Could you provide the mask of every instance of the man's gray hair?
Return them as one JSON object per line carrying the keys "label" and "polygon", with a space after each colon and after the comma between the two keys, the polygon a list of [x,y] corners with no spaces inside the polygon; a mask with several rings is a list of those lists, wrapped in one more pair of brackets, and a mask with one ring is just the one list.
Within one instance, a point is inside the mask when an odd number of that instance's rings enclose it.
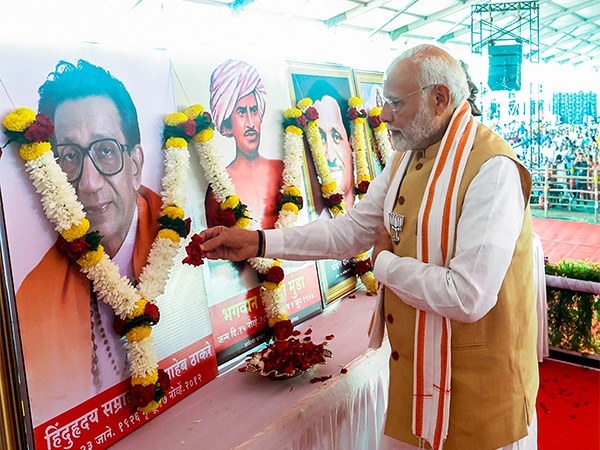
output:
{"label": "man's gray hair", "polygon": [[462,104],[469,96],[469,91],[465,74],[459,62],[452,57],[446,58],[437,55],[433,55],[428,50],[434,46],[427,44],[423,44],[405,51],[396,58],[396,62],[409,59],[417,64],[420,69],[417,76],[417,80],[420,86],[425,86],[437,84],[446,84],[449,88],[452,100],[452,106],[456,107]]}

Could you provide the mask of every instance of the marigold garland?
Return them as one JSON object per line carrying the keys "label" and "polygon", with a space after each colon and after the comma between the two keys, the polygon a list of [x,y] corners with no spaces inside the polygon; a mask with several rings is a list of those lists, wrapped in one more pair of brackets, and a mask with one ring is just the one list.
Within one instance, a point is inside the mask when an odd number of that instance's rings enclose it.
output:
{"label": "marigold garland", "polygon": [[393,153],[393,150],[386,124],[381,119],[381,108],[375,107],[369,111],[368,122],[372,132],[375,151],[379,164],[382,169],[385,167],[386,163]]}
{"label": "marigold garland", "polygon": [[[367,115],[365,111],[361,100],[357,97],[351,97],[348,102],[349,107],[348,112],[348,116],[351,122],[351,142],[357,174],[356,186],[355,187],[360,200],[367,193],[371,180],[367,160],[367,150],[365,132],[365,119]],[[352,258],[353,268],[353,273],[359,276],[366,288],[372,293],[376,293],[378,283],[374,277],[372,264],[370,259],[365,252]]]}
{"label": "marigold garland", "polygon": [[[197,121],[193,142],[206,178],[214,193],[220,208],[216,220],[224,226],[246,229],[254,229],[250,222],[250,215],[245,204],[241,202],[214,140],[214,124],[210,116],[206,115],[207,120]],[[298,211],[302,206],[302,198],[298,188],[301,178],[301,157],[302,131],[295,119],[300,116],[295,111],[289,110],[285,112],[285,119],[294,123],[285,124],[283,189],[279,203],[280,209],[276,227],[291,226],[295,221]],[[282,284],[285,274],[278,261],[270,258],[254,257],[247,260],[257,273],[261,286],[260,294],[264,304],[270,328],[274,328],[278,322],[287,322],[287,303]],[[188,254],[196,253],[200,242],[197,238],[188,247]],[[204,110],[199,104],[192,107],[196,112]],[[190,258],[194,263],[199,258]]]}
{"label": "marigold garland", "polygon": [[353,150],[354,160],[357,174],[357,178],[355,188],[360,200],[363,198],[367,191],[371,181],[371,177],[369,171],[367,159],[367,150],[364,125],[366,116],[367,116],[360,99],[356,97],[351,97],[348,102],[349,106],[348,112],[348,116],[351,122],[351,143]]}
{"label": "marigold garland", "polygon": [[162,215],[161,228],[151,247],[146,264],[140,276],[139,284],[135,289],[127,277],[121,277],[118,268],[104,251],[99,233],[95,231],[89,231],[90,225],[73,187],[54,158],[49,141],[54,129],[49,117],[26,108],[18,108],[3,121],[10,142],[21,142],[20,154],[36,190],[40,195],[45,214],[60,235],[57,245],[59,250],[75,260],[80,266],[80,270],[92,281],[94,290],[99,298],[112,307],[116,316],[113,327],[118,334],[127,336],[127,355],[132,376],[130,398],[135,408],[143,412],[149,412],[159,407],[162,399],[170,385],[170,377],[158,365],[151,338],[151,326],[159,321],[158,307],[152,302],[163,293],[169,270],[179,247],[178,241],[189,233],[189,220],[183,221],[184,213],[180,205],[185,205],[185,182],[189,161],[186,139],[168,140],[165,151],[165,174],[162,180]]}
{"label": "marigold garland", "polygon": [[[304,98],[298,102],[298,108],[303,111],[307,122],[306,129],[307,139],[321,186],[322,195],[326,205],[334,217],[345,214],[343,200],[344,192],[338,188],[337,184],[332,178],[325,156],[318,126],[318,113],[310,98]],[[355,269],[357,264],[367,260],[364,253],[352,258],[353,266],[353,273],[358,274],[366,288],[374,294],[377,290],[377,282],[373,276],[372,267],[357,273]],[[354,158],[357,162],[358,175],[358,185],[363,182],[364,194],[369,185],[364,182],[370,182],[366,158],[366,145],[364,141],[364,130],[362,136],[363,155]],[[357,113],[353,120],[353,140],[357,142],[360,138],[360,130],[357,137],[354,132],[363,126],[365,116],[355,108],[363,103],[354,96],[349,102],[351,108]],[[364,268],[364,263],[358,266]],[[357,159],[362,159],[360,164]]]}

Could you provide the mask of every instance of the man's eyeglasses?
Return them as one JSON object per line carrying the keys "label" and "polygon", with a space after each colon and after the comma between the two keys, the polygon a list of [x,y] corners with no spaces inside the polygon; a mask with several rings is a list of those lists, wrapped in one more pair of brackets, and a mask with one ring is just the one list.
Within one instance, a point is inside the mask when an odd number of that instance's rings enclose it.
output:
{"label": "man's eyeglasses", "polygon": [[81,178],[84,159],[88,155],[99,173],[105,176],[112,176],[118,174],[123,168],[123,151],[127,146],[112,138],[94,140],[89,146],[85,147],[75,144],[69,143],[57,145],[58,162],[63,171],[67,174],[68,181],[72,183],[77,182]]}
{"label": "man's eyeglasses", "polygon": [[400,98],[393,100],[387,99],[389,98],[384,97],[384,101],[390,105],[395,112],[397,108],[397,107],[402,104],[403,104],[404,99],[405,99],[428,88],[436,86],[438,84],[430,84],[408,94]]}

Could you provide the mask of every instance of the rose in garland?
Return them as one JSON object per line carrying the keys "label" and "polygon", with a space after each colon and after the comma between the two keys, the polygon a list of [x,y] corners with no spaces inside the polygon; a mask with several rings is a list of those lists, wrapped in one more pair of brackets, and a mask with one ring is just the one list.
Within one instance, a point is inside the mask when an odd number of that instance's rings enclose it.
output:
{"label": "rose in garland", "polygon": [[80,258],[91,249],[91,246],[84,237],[79,238],[71,242],[68,242],[61,237],[57,242],[57,248],[61,253],[65,254],[71,258],[76,259]]}
{"label": "rose in garland", "polygon": [[148,302],[145,307],[144,314],[148,316],[151,320],[153,324],[157,324],[159,322],[160,316],[159,310],[157,306],[155,304]]}
{"label": "rose in garland", "polygon": [[306,111],[306,118],[309,120],[316,120],[320,117],[316,108],[312,106],[310,106]]}
{"label": "rose in garland", "polygon": [[283,270],[280,266],[276,266],[274,265],[268,270],[267,275],[267,280],[275,283],[279,283],[284,280],[285,275]]}
{"label": "rose in garland", "polygon": [[49,116],[45,114],[38,114],[35,121],[29,126],[24,135],[25,139],[32,142],[42,142],[46,141],[52,137],[54,133],[54,126],[51,121]]}
{"label": "rose in garland", "polygon": [[368,259],[363,261],[359,261],[354,264],[353,271],[354,274],[359,275],[368,271],[372,269],[372,264],[370,258]]}
{"label": "rose in garland", "polygon": [[276,340],[286,340],[293,334],[294,328],[290,320],[283,320],[275,323],[273,327],[273,334]]}
{"label": "rose in garland", "polygon": [[155,394],[156,386],[153,384],[146,386],[138,385],[132,386],[129,394],[131,403],[136,407],[142,407],[147,405],[147,404],[155,399]]}
{"label": "rose in garland", "polygon": [[235,225],[237,221],[236,220],[235,213],[233,209],[229,208],[227,209],[218,211],[216,216],[214,220],[215,225],[221,225],[227,227],[231,227]]}
{"label": "rose in garland", "polygon": [[162,369],[158,369],[158,382],[162,390],[167,391],[170,387],[171,381],[169,375]]}
{"label": "rose in garland", "polygon": [[369,124],[372,128],[376,128],[380,126],[382,122],[380,116],[378,115],[374,116],[369,116]]}

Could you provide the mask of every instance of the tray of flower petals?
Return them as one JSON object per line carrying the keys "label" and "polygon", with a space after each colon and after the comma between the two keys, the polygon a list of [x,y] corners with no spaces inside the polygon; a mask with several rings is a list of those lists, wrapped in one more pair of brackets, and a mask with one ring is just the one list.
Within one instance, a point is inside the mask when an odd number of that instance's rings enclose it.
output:
{"label": "tray of flower petals", "polygon": [[301,340],[294,338],[290,338],[287,340],[278,340],[271,344],[261,351],[253,353],[247,361],[246,371],[251,372],[255,372],[262,376],[278,380],[292,378],[307,372],[318,364],[326,364],[326,358],[332,357],[332,352],[325,348],[326,342],[319,344],[315,344],[308,338]]}

